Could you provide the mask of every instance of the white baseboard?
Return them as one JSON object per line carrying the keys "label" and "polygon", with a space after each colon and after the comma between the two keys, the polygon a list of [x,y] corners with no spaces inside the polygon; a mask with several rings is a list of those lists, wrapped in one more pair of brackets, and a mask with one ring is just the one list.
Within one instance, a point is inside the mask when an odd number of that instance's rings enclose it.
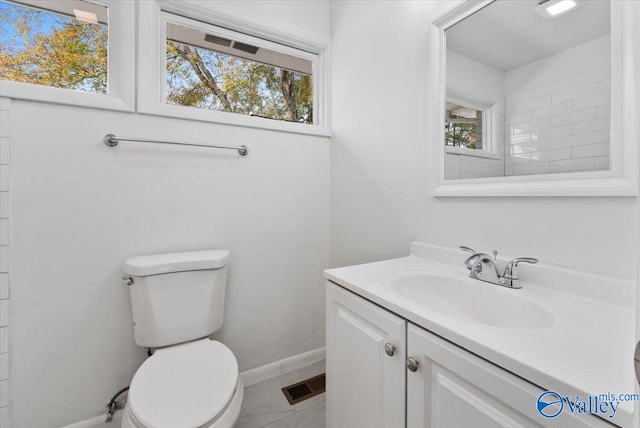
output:
{"label": "white baseboard", "polygon": [[81,421],[62,427],[63,428],[120,428],[121,424],[121,420],[122,410],[118,410],[114,415],[112,422],[108,423],[105,422],[107,412],[105,408],[104,414],[93,418]]}
{"label": "white baseboard", "polygon": [[[323,347],[277,361],[252,369],[244,371],[240,373],[245,387],[276,377],[325,360],[325,348]],[[108,424],[105,423],[106,413],[106,409],[104,414],[99,416],[62,427],[63,428],[94,428],[111,427],[116,428],[120,427],[121,421],[121,409],[114,416],[114,420]]]}
{"label": "white baseboard", "polygon": [[323,347],[267,364],[259,367],[244,371],[240,373],[245,387],[285,374],[316,363],[325,360],[325,348]]}

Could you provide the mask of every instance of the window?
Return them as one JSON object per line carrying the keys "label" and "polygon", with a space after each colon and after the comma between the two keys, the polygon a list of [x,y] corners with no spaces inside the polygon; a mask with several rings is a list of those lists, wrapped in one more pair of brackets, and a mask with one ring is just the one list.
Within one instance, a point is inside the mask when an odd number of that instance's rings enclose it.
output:
{"label": "window", "polygon": [[108,93],[108,46],[107,7],[79,0],[69,1],[25,1],[17,2],[0,0],[0,79],[17,82],[103,94]]}
{"label": "window", "polygon": [[[166,27],[165,103],[170,104],[226,112],[277,120],[310,124],[314,123],[313,94],[313,61],[308,59],[309,54],[301,51],[297,57],[291,49],[287,49],[288,53],[264,47],[264,41],[242,34],[211,26],[207,32],[168,21]],[[172,16],[167,14],[168,19],[172,21]]]}
{"label": "window", "polygon": [[4,97],[133,112],[135,101],[135,18],[136,2],[115,0],[0,0],[0,96]]}
{"label": "window", "polygon": [[326,126],[328,117],[326,76],[328,68],[325,57],[328,41],[321,37],[309,39],[281,32],[275,27],[267,27],[221,13],[216,5],[196,2],[158,1],[142,1],[137,3],[140,28],[150,29],[138,33],[137,70],[137,110],[142,113],[243,127],[327,137],[331,134]]}
{"label": "window", "polygon": [[445,144],[448,146],[479,150],[483,149],[482,139],[483,127],[483,111],[461,105],[451,102],[447,102],[445,112],[446,116],[445,121]]}
{"label": "window", "polygon": [[502,139],[503,117],[502,113],[503,109],[501,100],[494,101],[482,100],[462,91],[447,88],[447,97],[445,103],[444,140],[445,152],[454,154],[491,159],[501,159],[503,148]]}

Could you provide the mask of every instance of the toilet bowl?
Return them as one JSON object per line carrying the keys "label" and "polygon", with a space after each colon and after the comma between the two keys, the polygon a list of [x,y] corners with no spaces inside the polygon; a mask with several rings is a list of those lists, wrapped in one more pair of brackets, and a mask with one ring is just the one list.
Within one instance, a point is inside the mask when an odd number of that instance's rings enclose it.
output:
{"label": "toilet bowl", "polygon": [[243,384],[238,372],[237,362],[232,352],[222,343],[206,339],[157,350],[138,370],[132,380],[122,422],[122,428],[231,428],[238,417],[243,397]]}

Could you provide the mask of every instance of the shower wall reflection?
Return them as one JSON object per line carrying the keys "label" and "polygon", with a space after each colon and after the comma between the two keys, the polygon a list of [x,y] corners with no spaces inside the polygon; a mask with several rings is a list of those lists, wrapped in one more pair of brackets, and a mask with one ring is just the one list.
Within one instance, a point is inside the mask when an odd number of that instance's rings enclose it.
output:
{"label": "shower wall reflection", "polygon": [[586,2],[574,13],[551,20],[543,20],[532,10],[538,2],[498,0],[447,30],[447,105],[480,110],[483,118],[477,138],[483,143],[476,148],[463,143],[473,138],[471,125],[454,123],[461,118],[446,116],[445,131],[458,130],[460,143],[450,137],[445,138],[445,179],[456,179],[537,174],[566,173],[610,169],[609,142],[611,111],[611,46],[609,18],[609,3],[605,1]]}

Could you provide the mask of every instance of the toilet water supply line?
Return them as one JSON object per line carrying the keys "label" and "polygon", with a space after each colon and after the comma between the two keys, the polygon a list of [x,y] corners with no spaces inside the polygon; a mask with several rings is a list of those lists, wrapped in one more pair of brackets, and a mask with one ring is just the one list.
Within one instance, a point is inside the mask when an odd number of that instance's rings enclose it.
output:
{"label": "toilet water supply line", "polygon": [[116,393],[111,399],[107,405],[108,411],[107,416],[105,422],[107,423],[111,422],[116,411],[123,408],[123,405],[116,401],[119,396],[125,392],[129,390],[129,385]]}
{"label": "toilet water supply line", "polygon": [[[125,392],[129,390],[130,386],[126,386],[128,387],[123,388],[116,393],[109,401],[106,406],[108,411],[106,418],[105,423],[110,423],[113,419],[113,417],[116,411],[124,408],[124,405],[120,404],[116,399]],[[151,348],[147,348],[147,354],[150,358],[153,354]]]}

